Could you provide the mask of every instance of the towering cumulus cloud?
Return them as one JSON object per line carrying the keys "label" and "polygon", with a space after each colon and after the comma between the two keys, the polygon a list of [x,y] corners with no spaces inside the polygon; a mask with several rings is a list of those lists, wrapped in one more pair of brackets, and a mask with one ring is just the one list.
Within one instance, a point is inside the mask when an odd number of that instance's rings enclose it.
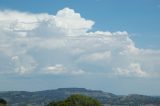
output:
{"label": "towering cumulus cloud", "polygon": [[136,47],[133,40],[129,38],[129,34],[125,31],[110,32],[108,31],[97,31],[93,32],[91,31],[94,21],[82,18],[80,14],[69,8],[65,8],[59,11],[58,11],[56,15],[51,15],[46,13],[36,14],[31,13],[7,10],[0,11],[0,74],[30,75],[41,74],[47,74],[58,75],[65,74],[69,75],[94,74],[103,73],[107,77],[108,75],[112,76],[139,77],[154,77],[159,76],[160,62],[160,50],[143,49]]}

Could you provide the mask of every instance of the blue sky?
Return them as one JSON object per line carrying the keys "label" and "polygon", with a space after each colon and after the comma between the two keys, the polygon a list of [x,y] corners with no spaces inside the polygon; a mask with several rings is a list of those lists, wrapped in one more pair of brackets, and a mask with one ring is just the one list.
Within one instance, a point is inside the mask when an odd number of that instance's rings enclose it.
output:
{"label": "blue sky", "polygon": [[93,89],[97,89],[118,94],[126,94],[137,93],[151,95],[159,95],[160,84],[158,83],[160,79],[160,61],[160,30],[159,32],[160,24],[160,0],[123,0],[119,1],[115,0],[73,0],[42,0],[38,1],[30,0],[25,1],[19,0],[1,0],[0,3],[0,56],[0,84],[4,85],[0,90],[27,90],[32,91],[57,88],[62,87],[83,87]]}

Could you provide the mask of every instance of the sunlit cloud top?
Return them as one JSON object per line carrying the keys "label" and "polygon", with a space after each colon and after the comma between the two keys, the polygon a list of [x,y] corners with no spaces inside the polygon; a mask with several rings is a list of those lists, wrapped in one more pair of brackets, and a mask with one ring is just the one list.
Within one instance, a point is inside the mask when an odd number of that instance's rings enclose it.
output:
{"label": "sunlit cloud top", "polygon": [[65,8],[58,11],[56,15],[45,13],[39,13],[39,14],[7,10],[0,11],[0,56],[4,58],[4,61],[1,60],[0,74],[7,74],[11,75],[14,74],[18,76],[25,75],[35,75],[40,74],[44,76],[48,74],[53,75],[80,75],[101,74],[113,77],[117,76],[126,77],[155,77],[159,76],[160,72],[160,51],[158,50],[146,49],[142,49],[135,46],[135,42],[130,38],[130,34],[126,31],[118,31],[114,32],[97,30],[93,32],[92,27],[95,22],[86,18],[83,18],[80,14],[69,8]]}

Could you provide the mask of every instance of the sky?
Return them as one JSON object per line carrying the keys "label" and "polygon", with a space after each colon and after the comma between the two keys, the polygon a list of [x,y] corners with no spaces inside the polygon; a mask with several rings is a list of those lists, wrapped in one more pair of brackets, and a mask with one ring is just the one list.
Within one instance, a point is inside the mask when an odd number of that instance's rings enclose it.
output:
{"label": "sky", "polygon": [[0,91],[17,90],[34,91],[61,88],[75,87],[100,90],[117,94],[133,94],[160,95],[159,91],[160,87],[159,81],[160,79],[160,23],[160,0],[88,0],[38,0],[40,1],[28,0],[24,1],[20,0],[0,0],[0,86],[1,84]]}

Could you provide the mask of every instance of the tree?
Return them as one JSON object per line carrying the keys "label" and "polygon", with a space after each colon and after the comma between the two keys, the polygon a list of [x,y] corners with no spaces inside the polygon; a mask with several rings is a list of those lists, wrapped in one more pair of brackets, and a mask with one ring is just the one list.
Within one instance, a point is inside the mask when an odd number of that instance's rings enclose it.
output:
{"label": "tree", "polygon": [[73,94],[75,95],[72,95],[65,100],[64,101],[54,102],[49,103],[47,106],[102,106],[98,101],[90,97],[78,94]]}
{"label": "tree", "polygon": [[7,102],[3,99],[0,98],[0,106],[6,106]]}

